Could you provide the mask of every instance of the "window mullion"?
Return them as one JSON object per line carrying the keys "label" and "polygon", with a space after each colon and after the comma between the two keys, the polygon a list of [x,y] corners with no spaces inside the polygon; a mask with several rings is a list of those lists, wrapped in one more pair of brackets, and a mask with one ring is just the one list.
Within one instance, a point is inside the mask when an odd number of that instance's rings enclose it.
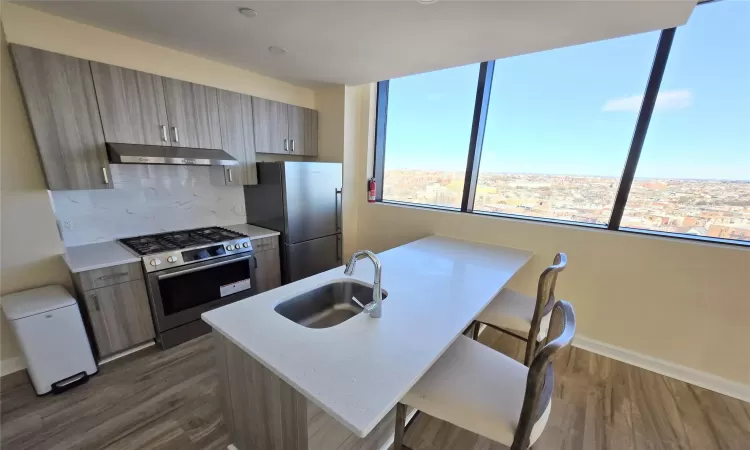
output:
{"label": "window mullion", "polygon": [[648,128],[655,106],[660,86],[666,66],[676,28],[662,30],[653,64],[637,121],[629,152],[620,182],[608,226],[611,231],[619,229],[622,218],[646,136]]}
{"label": "window mullion", "polygon": [[387,114],[388,104],[389,80],[377,82],[376,119],[375,142],[374,171],[373,175],[376,181],[376,201],[382,201],[383,197],[384,167],[384,162],[386,135]]}
{"label": "window mullion", "polygon": [[465,175],[465,179],[461,209],[462,212],[472,212],[475,198],[484,135],[494,69],[495,61],[483,62],[480,66],[475,106]]}

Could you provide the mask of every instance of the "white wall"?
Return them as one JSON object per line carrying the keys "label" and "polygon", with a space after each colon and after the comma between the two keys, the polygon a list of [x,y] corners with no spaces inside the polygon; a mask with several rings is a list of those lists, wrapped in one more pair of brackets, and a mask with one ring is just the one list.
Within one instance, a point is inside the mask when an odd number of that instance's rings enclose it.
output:
{"label": "white wall", "polygon": [[[382,204],[370,204],[365,201],[364,182],[371,172],[375,90],[373,86],[361,86],[356,88],[347,87],[346,121],[360,122],[347,127],[345,154],[345,174],[354,190],[353,201],[344,205],[345,218],[353,214],[353,227],[345,228],[345,238],[358,247],[381,251],[431,234],[435,234],[532,250],[535,254],[531,263],[511,281],[511,287],[534,295],[539,274],[552,260],[556,252],[567,252],[570,264],[558,281],[558,297],[572,301],[578,316],[578,335],[614,346],[750,387],[750,251],[736,247],[567,226]],[[356,90],[365,96],[358,104],[349,102],[349,90]]]}

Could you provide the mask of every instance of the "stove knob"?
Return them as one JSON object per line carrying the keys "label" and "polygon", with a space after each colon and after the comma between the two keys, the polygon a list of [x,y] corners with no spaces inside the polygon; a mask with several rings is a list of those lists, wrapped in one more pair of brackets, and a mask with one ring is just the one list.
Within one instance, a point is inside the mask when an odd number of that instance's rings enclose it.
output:
{"label": "stove knob", "polygon": [[233,251],[233,247],[230,243],[230,245],[228,245],[227,244],[226,249],[231,251],[232,249]]}
{"label": "stove knob", "polygon": [[161,264],[161,260],[157,259],[153,259],[150,261],[150,265],[155,266],[157,266]]}
{"label": "stove knob", "polygon": [[241,248],[240,244],[235,244],[234,248],[236,249],[240,249]]}
{"label": "stove knob", "polygon": [[169,256],[167,259],[167,260],[169,263],[173,263],[177,261],[177,258],[174,256]]}
{"label": "stove knob", "polygon": [[249,246],[249,243],[245,242],[244,244],[243,242],[243,247],[246,248],[250,247]]}

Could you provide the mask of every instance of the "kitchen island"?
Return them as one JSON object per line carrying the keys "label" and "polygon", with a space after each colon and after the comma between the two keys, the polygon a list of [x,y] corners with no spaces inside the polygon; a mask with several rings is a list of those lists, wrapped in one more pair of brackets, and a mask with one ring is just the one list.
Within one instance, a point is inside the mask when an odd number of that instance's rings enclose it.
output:
{"label": "kitchen island", "polygon": [[311,329],[290,320],[273,310],[278,304],[324,285],[339,281],[358,281],[371,286],[374,275],[374,266],[365,260],[359,262],[352,277],[348,277],[340,267],[205,313],[201,316],[214,330],[224,413],[235,445],[239,450],[278,449],[381,448],[389,443],[393,435],[392,412],[396,404],[532,256],[528,251],[437,236],[431,236],[378,254],[382,267],[382,287],[387,296],[383,302],[381,319],[373,319],[363,312],[331,328]]}

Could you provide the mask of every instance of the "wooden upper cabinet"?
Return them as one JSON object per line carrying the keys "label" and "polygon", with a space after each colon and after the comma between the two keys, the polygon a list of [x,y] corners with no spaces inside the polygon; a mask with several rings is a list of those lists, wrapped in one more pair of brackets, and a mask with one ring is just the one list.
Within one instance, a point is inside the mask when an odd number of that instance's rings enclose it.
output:
{"label": "wooden upper cabinet", "polygon": [[89,61],[13,44],[11,48],[18,78],[34,133],[47,185],[50,190],[99,189],[113,187],[109,167],[101,121]]}
{"label": "wooden upper cabinet", "polygon": [[247,173],[246,184],[251,185],[257,184],[257,171],[256,158],[255,139],[254,135],[252,97],[248,95],[241,94],[242,121],[243,126],[246,160]]}
{"label": "wooden upper cabinet", "polygon": [[169,133],[171,145],[185,147],[222,149],[217,89],[174,79],[163,78],[169,126]]}
{"label": "wooden upper cabinet", "polygon": [[317,146],[318,124],[317,111],[296,106],[253,97],[253,118],[255,150],[258,153],[265,153],[286,154],[304,156],[317,156],[318,152]]}
{"label": "wooden upper cabinet", "polygon": [[218,89],[219,111],[221,130],[222,149],[239,161],[239,165],[219,168],[212,168],[213,171],[219,170],[224,171],[219,178],[219,183],[223,178],[223,185],[240,185],[257,184],[257,177],[255,167],[255,155],[253,139],[252,112],[252,101],[250,96]]}
{"label": "wooden upper cabinet", "polygon": [[167,130],[168,124],[162,77],[155,75],[95,62],[90,62],[105,138],[109,142],[155,145],[170,145]]}
{"label": "wooden upper cabinet", "polygon": [[289,149],[291,154],[307,156],[317,156],[317,111],[292,105],[288,105],[289,131],[289,140],[290,138]]}
{"label": "wooden upper cabinet", "polygon": [[253,125],[255,150],[258,153],[289,154],[288,145],[288,105],[270,100],[252,97],[252,105]]}

